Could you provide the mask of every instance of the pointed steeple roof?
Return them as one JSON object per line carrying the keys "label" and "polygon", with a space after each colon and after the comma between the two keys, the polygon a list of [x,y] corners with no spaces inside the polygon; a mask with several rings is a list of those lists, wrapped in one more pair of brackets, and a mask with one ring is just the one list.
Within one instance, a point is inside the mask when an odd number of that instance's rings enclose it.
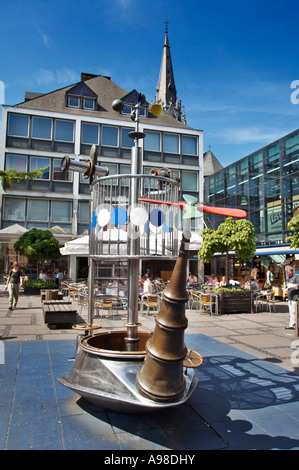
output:
{"label": "pointed steeple roof", "polygon": [[175,116],[177,120],[182,120],[181,109],[181,103],[177,99],[177,93],[175,83],[169,44],[167,22],[166,23],[166,27],[165,38],[163,48],[162,60],[160,69],[159,80],[156,90],[156,95],[155,102],[160,104],[164,111],[168,111]]}

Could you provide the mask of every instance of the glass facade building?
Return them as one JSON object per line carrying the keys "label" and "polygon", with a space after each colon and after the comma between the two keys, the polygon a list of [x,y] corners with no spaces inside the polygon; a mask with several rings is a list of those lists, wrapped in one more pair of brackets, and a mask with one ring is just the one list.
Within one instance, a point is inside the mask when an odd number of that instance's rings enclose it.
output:
{"label": "glass facade building", "polygon": [[[205,178],[205,204],[212,206],[217,206],[242,208],[247,211],[247,217],[254,226],[258,237],[257,245],[278,245],[287,243],[286,239],[290,234],[287,229],[287,225],[296,207],[299,207],[299,129],[285,136],[248,156]],[[214,229],[224,220],[223,216],[210,215],[206,220],[207,226]]]}

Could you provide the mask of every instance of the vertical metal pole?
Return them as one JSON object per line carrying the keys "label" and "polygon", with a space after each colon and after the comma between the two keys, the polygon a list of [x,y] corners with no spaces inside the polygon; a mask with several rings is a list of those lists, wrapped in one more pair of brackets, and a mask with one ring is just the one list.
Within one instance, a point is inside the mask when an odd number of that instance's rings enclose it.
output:
{"label": "vertical metal pole", "polygon": [[[129,240],[130,246],[130,257],[128,265],[129,270],[128,283],[128,314],[126,326],[127,328],[127,336],[125,339],[127,352],[137,350],[139,338],[138,337],[138,326],[140,325],[138,322],[138,303],[139,267],[139,260],[138,258],[140,241],[139,237],[132,236]],[[138,138],[136,135],[135,144],[131,151],[131,174],[136,175],[141,175],[141,149],[138,145]],[[140,191],[140,178],[134,177],[131,182],[130,199],[130,203],[131,207],[138,203],[138,198]],[[137,111],[137,125],[138,123],[138,109]],[[136,125],[136,130],[139,128]]]}
{"label": "vertical metal pole", "polygon": [[[88,260],[88,324],[91,325],[93,324],[94,310],[94,288],[95,266],[95,261],[89,257]],[[91,196],[89,206],[90,217],[89,220],[91,220],[93,211],[93,201],[95,196],[93,187],[91,191]],[[95,249],[93,238],[90,233],[89,238],[89,255],[95,253],[94,249]]]}
{"label": "vertical metal pole", "polygon": [[91,325],[93,324],[94,308],[94,286],[95,266],[95,262],[93,259],[89,258],[89,262],[88,283],[88,324]]}

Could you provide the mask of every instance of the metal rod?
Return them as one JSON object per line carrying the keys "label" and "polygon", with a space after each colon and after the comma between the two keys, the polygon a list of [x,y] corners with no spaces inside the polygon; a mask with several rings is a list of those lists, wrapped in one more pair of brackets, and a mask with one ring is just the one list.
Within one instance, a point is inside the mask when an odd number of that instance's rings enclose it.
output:
{"label": "metal rod", "polygon": [[[130,246],[129,250],[130,254],[133,258],[129,260],[128,269],[129,267],[128,302],[127,326],[126,349],[129,351],[134,351],[138,343],[138,296],[139,274],[139,262],[138,258],[134,258],[134,256],[138,255],[140,250],[139,251],[140,238],[134,236],[129,239]],[[131,151],[131,170],[132,174],[141,174],[141,148],[138,147],[138,139],[135,139],[135,145]],[[131,183],[130,202],[131,207],[137,203],[140,192],[140,178],[134,178]]]}

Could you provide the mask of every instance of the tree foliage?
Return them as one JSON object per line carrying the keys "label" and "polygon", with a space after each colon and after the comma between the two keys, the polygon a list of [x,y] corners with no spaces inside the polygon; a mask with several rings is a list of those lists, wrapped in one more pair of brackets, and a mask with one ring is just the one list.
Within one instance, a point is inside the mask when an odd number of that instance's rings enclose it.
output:
{"label": "tree foliage", "polygon": [[285,240],[292,242],[291,243],[291,248],[298,249],[299,247],[299,211],[297,211],[294,216],[289,222],[287,226],[287,228],[288,230],[293,232],[293,234]]}
{"label": "tree foliage", "polygon": [[214,230],[206,228],[202,231],[203,242],[202,247],[198,254],[199,258],[202,259],[206,262],[210,261],[215,253],[218,252],[223,254],[227,253],[231,250],[235,252],[237,258],[243,260],[253,258],[256,248],[256,242],[255,244],[256,237],[255,230],[251,222],[245,219],[236,220],[229,216],[223,223],[219,225],[218,229]]}
{"label": "tree foliage", "polygon": [[35,170],[31,172],[18,172],[12,169],[6,170],[0,170],[0,177],[2,188],[4,192],[6,191],[5,184],[6,183],[7,183],[11,186],[15,181],[19,182],[26,179],[33,180],[41,177],[43,172],[47,167],[45,167],[45,168],[37,170]]}
{"label": "tree foliage", "polygon": [[29,259],[38,261],[48,259],[53,260],[57,260],[61,255],[59,248],[59,244],[53,235],[50,230],[43,230],[34,228],[29,231],[22,234],[19,239],[15,242],[14,246],[14,250],[24,255]]}

